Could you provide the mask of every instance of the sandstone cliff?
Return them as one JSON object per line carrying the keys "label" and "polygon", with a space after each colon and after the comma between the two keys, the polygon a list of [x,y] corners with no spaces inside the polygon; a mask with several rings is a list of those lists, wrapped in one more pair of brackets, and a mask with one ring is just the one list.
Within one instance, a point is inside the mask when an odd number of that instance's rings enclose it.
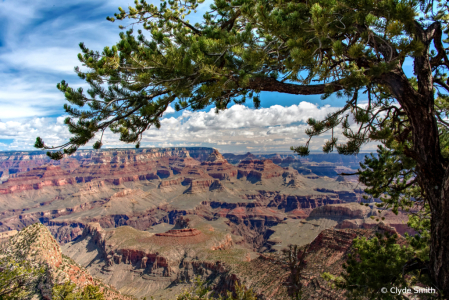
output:
{"label": "sandstone cliff", "polygon": [[[81,239],[63,246],[63,252],[85,266],[105,282],[117,286],[122,293],[132,294],[137,297],[152,296],[157,298],[158,293],[166,295],[160,299],[167,299],[182,291],[185,286],[183,282],[191,282],[196,274],[220,280],[228,275],[229,268],[219,259],[223,253],[227,252],[237,261],[245,259],[241,254],[247,252],[235,244],[241,240],[232,234],[214,227],[213,224],[222,222],[208,222],[194,216],[190,224],[191,228],[177,229],[171,229],[155,233],[140,231],[127,226],[123,226],[115,229],[104,229],[97,223],[89,223],[85,228]],[[92,254],[82,251],[85,247],[95,249]],[[178,287],[168,292],[166,287],[175,285]]]}
{"label": "sandstone cliff", "polygon": [[88,271],[63,254],[59,245],[45,226],[39,223],[36,223],[25,228],[11,237],[6,245],[5,254],[13,257],[20,256],[25,256],[27,260],[33,260],[38,261],[47,268],[46,275],[38,285],[37,289],[31,292],[39,298],[48,299],[52,299],[52,287],[56,284],[61,284],[67,281],[75,283],[78,288],[82,288],[87,285],[100,286],[100,290],[104,293],[106,299],[111,299],[132,300],[132,298],[121,295],[117,290],[111,286],[103,284],[101,281],[92,277]]}
{"label": "sandstone cliff", "polygon": [[[150,295],[164,299],[168,286],[173,286],[169,294],[173,296],[184,288],[183,281],[188,281],[195,275],[202,275],[212,280],[218,289],[233,288],[235,281],[246,280],[237,273],[239,268],[252,261],[258,261],[258,253],[276,253],[291,243],[298,244],[310,243],[322,232],[335,228],[354,230],[374,228],[379,225],[376,218],[386,217],[384,222],[402,234],[407,231],[405,214],[394,216],[384,212],[378,214],[371,208],[359,205],[363,187],[360,183],[336,177],[319,176],[303,168],[308,164],[290,156],[278,155],[267,157],[248,154],[233,165],[216,150],[209,148],[168,148],[158,149],[83,151],[73,157],[54,164],[43,163],[34,165],[29,170],[13,173],[7,182],[0,185],[0,232],[18,230],[36,222],[44,223],[58,242],[65,243],[63,251],[89,270],[92,274],[119,288],[121,292],[141,297]],[[174,228],[175,221],[181,215],[198,222],[191,228]]]}
{"label": "sandstone cliff", "polygon": [[[157,149],[95,151],[83,151],[54,165],[38,166],[27,172],[18,173],[7,182],[0,185],[0,231],[16,230],[39,221],[47,225],[59,242],[66,243],[78,237],[89,222],[98,222],[105,228],[128,225],[138,229],[144,229],[162,222],[171,224],[178,214],[193,214],[208,218],[225,217],[238,224],[243,219],[258,225],[260,219],[273,224],[287,218],[306,218],[314,208],[324,205],[359,200],[361,194],[355,191],[356,184],[349,183],[343,186],[336,180],[318,177],[313,179],[301,175],[292,167],[283,168],[269,160],[246,159],[237,166],[232,165],[216,150],[209,148],[167,148]],[[277,162],[280,157],[273,157]]]}

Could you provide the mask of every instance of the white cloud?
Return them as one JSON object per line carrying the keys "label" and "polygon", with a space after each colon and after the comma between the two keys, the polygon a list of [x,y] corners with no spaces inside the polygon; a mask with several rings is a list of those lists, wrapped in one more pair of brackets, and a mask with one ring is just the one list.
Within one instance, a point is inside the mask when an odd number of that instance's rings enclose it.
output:
{"label": "white cloud", "polygon": [[[124,20],[113,23],[107,21],[106,17],[118,12],[119,5],[125,9],[129,6],[134,6],[134,0],[76,0],[68,1],[46,0],[0,0],[0,15],[2,27],[0,34],[0,80],[2,87],[0,91],[0,120],[9,120],[21,118],[55,116],[63,113],[64,95],[54,87],[59,82],[64,79],[74,88],[83,87],[86,91],[88,87],[85,82],[77,77],[73,70],[76,65],[83,68],[77,57],[80,52],[79,43],[83,42],[89,49],[101,52],[105,46],[111,46],[120,41],[118,25],[129,25],[133,20]],[[198,14],[208,6],[212,1],[208,0],[200,6]],[[175,111],[170,106],[166,112],[167,115]],[[160,1],[150,0],[149,2],[159,6]],[[134,29],[140,28],[137,24]]]}
{"label": "white cloud", "polygon": [[297,105],[286,107],[276,105],[266,108],[255,110],[242,105],[234,105],[229,109],[215,114],[213,108],[208,112],[193,113],[189,111],[183,112],[182,117],[190,120],[186,125],[189,126],[189,130],[194,131],[198,131],[206,129],[222,129],[261,127],[277,125],[290,124],[296,122],[304,122],[311,118],[324,118],[330,112],[336,111],[339,108],[331,107],[327,105],[321,108],[309,102],[301,102]]}
{"label": "white cloud", "polygon": [[18,74],[12,75],[5,73],[0,73],[0,82],[2,82],[2,89],[0,89],[0,120],[10,119],[25,118],[36,116],[45,116],[49,115],[60,114],[65,101],[62,93],[56,89],[56,82],[52,83],[40,76],[25,74]]}
{"label": "white cloud", "polygon": [[42,71],[46,71],[70,74],[74,74],[74,66],[81,66],[81,64],[77,58],[77,55],[80,51],[78,47],[72,47],[68,48],[62,47],[42,47],[30,52],[30,49],[19,49],[15,51],[7,52],[1,55],[0,56],[1,61],[8,66],[18,68],[23,70],[32,69]]}
{"label": "white cloud", "polygon": [[[320,119],[330,112],[339,108],[324,107],[320,108],[310,103],[303,102],[286,108],[277,105],[257,110],[238,105],[233,106],[227,110],[216,114],[212,108],[209,112],[194,112],[186,111],[178,117],[162,118],[160,129],[151,128],[143,135],[142,147],[202,146],[216,147],[222,151],[229,151],[238,152],[246,149],[278,151],[288,151],[291,146],[295,146],[306,143],[307,137],[304,132],[307,127],[303,122],[310,117]],[[0,145],[0,150],[32,150],[35,139],[38,135],[43,138],[47,145],[63,144],[71,136],[63,122],[65,115],[55,118],[43,118],[36,117],[28,120],[0,122],[0,139],[15,139],[10,145]],[[125,144],[119,141],[119,136],[107,130],[103,138],[104,148],[119,147],[133,147],[133,145]],[[314,139],[312,143],[312,149],[320,149],[323,143],[329,136],[325,135]],[[94,140],[86,146],[91,146]]]}
{"label": "white cloud", "polygon": [[163,115],[165,116],[165,115],[174,113],[175,111],[173,107],[169,106],[168,106]]}

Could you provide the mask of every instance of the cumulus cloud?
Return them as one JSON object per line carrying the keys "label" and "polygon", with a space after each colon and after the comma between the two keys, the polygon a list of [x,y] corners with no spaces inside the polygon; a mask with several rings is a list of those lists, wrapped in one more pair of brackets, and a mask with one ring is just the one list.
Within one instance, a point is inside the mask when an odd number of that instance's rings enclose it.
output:
{"label": "cumulus cloud", "polygon": [[[145,132],[142,141],[142,147],[204,146],[215,147],[222,151],[236,152],[249,151],[288,151],[290,147],[304,144],[308,138],[304,132],[307,126],[304,122],[310,117],[321,119],[338,108],[326,106],[320,108],[313,104],[306,102],[301,103],[287,107],[276,105],[258,110],[239,105],[234,105],[227,110],[216,114],[214,110],[193,112],[185,111],[178,117],[166,117],[162,119],[160,129],[152,128]],[[54,118],[37,117],[24,121],[12,121],[0,122],[0,139],[13,139],[13,143],[0,145],[0,150],[32,150],[35,138],[40,135],[48,145],[63,144],[71,136],[63,122],[65,115]],[[119,136],[107,130],[103,138],[104,148],[123,147],[133,147],[133,145],[125,144],[118,140]],[[313,139],[312,149],[318,150],[329,136],[325,136]],[[93,142],[86,146],[91,146]]]}
{"label": "cumulus cloud", "polygon": [[170,106],[168,106],[163,115],[165,116],[169,114],[171,114],[175,112],[174,108]]}
{"label": "cumulus cloud", "polygon": [[219,129],[246,128],[289,124],[297,122],[305,122],[309,118],[323,118],[330,112],[336,111],[337,108],[327,105],[321,108],[309,102],[302,102],[297,105],[286,107],[278,105],[274,105],[268,108],[263,108],[255,110],[242,105],[234,105],[229,109],[216,114],[213,110],[206,112],[193,113],[189,111],[184,111],[182,117],[190,119],[187,125],[191,131],[198,131],[206,129]]}

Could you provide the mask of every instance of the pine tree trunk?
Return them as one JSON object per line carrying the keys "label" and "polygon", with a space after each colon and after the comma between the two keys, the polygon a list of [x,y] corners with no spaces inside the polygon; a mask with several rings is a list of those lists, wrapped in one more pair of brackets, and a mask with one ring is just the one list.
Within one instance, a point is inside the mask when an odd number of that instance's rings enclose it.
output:
{"label": "pine tree trunk", "polygon": [[431,210],[431,227],[430,264],[430,276],[436,286],[444,293],[447,298],[449,294],[449,180],[448,168],[444,166],[444,159],[441,154],[438,128],[434,113],[433,100],[419,102],[417,98],[412,107],[405,108],[412,124],[413,144],[413,148],[410,155],[414,155],[417,162],[416,169],[420,186],[425,192],[426,198]]}
{"label": "pine tree trunk", "polygon": [[418,182],[424,193],[431,210],[431,238],[429,264],[430,277],[438,289],[444,293],[444,298],[449,300],[449,170],[446,166],[446,162],[441,153],[439,138],[439,132],[435,116],[433,86],[430,67],[427,58],[415,58],[415,70],[419,72],[418,76],[421,80],[418,91],[412,88],[402,70],[386,76],[384,82],[389,85],[392,93],[400,103],[410,121],[413,145],[412,149],[405,148],[404,153],[416,161],[416,172],[418,176]]}
{"label": "pine tree trunk", "polygon": [[443,166],[443,160],[439,146],[438,129],[433,114],[433,110],[421,108],[415,111],[415,120],[413,128],[414,153],[418,155],[417,162],[417,171],[419,178],[420,185],[424,190],[428,202],[431,210],[431,230],[430,261],[430,274],[432,279],[437,287],[444,292],[445,297],[449,297],[449,178],[448,169]]}
{"label": "pine tree trunk", "polygon": [[[446,208],[440,211],[432,211],[431,232],[430,259],[430,272],[437,287],[441,289],[446,299],[448,299],[449,293],[449,208]],[[441,203],[449,203],[449,195],[445,199],[441,199]],[[449,183],[447,183],[448,187]]]}

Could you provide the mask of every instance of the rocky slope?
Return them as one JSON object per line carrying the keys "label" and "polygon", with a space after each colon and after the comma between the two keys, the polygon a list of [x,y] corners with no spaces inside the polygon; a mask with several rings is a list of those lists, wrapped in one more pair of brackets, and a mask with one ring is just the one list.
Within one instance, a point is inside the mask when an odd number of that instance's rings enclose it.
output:
{"label": "rocky slope", "polygon": [[[217,293],[235,289],[235,283],[243,284],[247,288],[252,288],[260,299],[290,299],[287,292],[289,269],[281,262],[281,256],[278,252],[265,254],[253,252],[242,246],[239,237],[227,231],[226,227],[218,225],[195,217],[191,223],[192,228],[184,229],[171,229],[159,234],[139,231],[126,226],[115,229],[103,229],[96,223],[89,224],[85,229],[81,239],[63,246],[63,251],[107,283],[117,285],[121,292],[140,297],[151,296],[157,299],[171,299],[181,292],[196,275],[211,283]],[[307,264],[302,276],[305,299],[346,299],[340,291],[333,290],[321,277],[322,272],[329,272],[338,276],[343,270],[342,266],[351,250],[353,238],[362,236],[371,238],[377,230],[395,232],[394,228],[379,223],[377,226],[370,229],[337,229],[329,228],[320,232],[309,241],[310,245],[306,258]],[[88,247],[89,253],[82,250]],[[165,230],[168,228],[159,228],[156,230]]]}
{"label": "rocky slope", "polygon": [[[185,288],[184,282],[192,281],[197,274],[219,280],[227,276],[228,269],[219,257],[223,252],[230,251],[236,260],[244,259],[246,254],[251,252],[242,246],[242,238],[233,234],[222,219],[215,221],[208,221],[194,216],[189,221],[189,228],[179,229],[175,226],[167,230],[166,226],[157,226],[151,232],[145,231],[140,231],[128,226],[124,226],[113,229],[104,229],[97,223],[89,223],[84,229],[82,236],[75,241],[62,246],[64,253],[89,269],[94,275],[99,277],[106,283],[114,285],[124,293],[133,295],[137,297],[161,296],[162,299],[171,299]],[[86,247],[92,251],[85,252]],[[171,285],[177,287],[169,290]]]}
{"label": "rocky slope", "polygon": [[105,284],[91,275],[88,270],[74,262],[73,260],[62,254],[60,246],[45,226],[39,223],[36,223],[25,228],[11,237],[6,245],[4,253],[15,258],[19,256],[18,251],[21,258],[24,254],[27,260],[36,260],[47,267],[46,275],[38,285],[36,290],[32,291],[32,299],[52,299],[52,287],[56,284],[62,284],[67,281],[75,283],[78,288],[82,288],[88,285],[100,286],[100,291],[104,293],[106,299],[132,300],[132,297],[124,296],[113,287]]}
{"label": "rocky slope", "polygon": [[[132,299],[122,294],[130,294],[136,297],[152,297],[156,299],[172,299],[186,288],[195,276],[199,276],[211,283],[217,293],[234,290],[236,282],[254,290],[259,299],[290,299],[287,292],[289,272],[287,266],[283,264],[279,253],[263,254],[253,252],[242,246],[242,238],[230,232],[225,220],[207,221],[196,216],[171,228],[161,225],[154,227],[152,233],[138,230],[125,226],[114,229],[104,229],[97,223],[90,223],[84,228],[82,236],[75,241],[60,247],[45,226],[39,224],[31,225],[12,237],[10,249],[12,253],[18,250],[16,245],[23,245],[22,241],[27,241],[26,251],[34,254],[31,259],[38,259],[50,266],[45,282],[41,283],[35,294],[51,300],[51,289],[54,284],[69,280],[80,287],[90,284],[99,286],[105,294],[105,299]],[[321,276],[324,271],[338,276],[343,270],[342,266],[351,251],[353,238],[364,236],[371,239],[376,231],[387,231],[394,233],[395,229],[381,223],[370,229],[326,229],[320,232],[309,242],[310,246],[305,259],[307,267],[302,271],[303,295],[306,299],[346,299],[342,291],[333,290]],[[116,285],[120,292],[112,286]]]}

